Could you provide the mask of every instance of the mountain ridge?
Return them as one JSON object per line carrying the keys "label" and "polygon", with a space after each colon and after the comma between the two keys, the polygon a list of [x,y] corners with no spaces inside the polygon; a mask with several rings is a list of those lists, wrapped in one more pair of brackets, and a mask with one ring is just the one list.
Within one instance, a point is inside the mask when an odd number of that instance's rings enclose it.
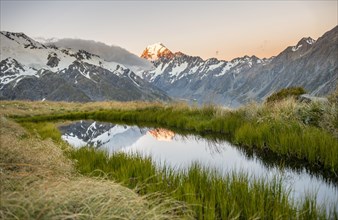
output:
{"label": "mountain ridge", "polygon": [[64,48],[60,48],[53,45],[45,45],[33,40],[23,33],[16,33],[0,31],[1,43],[1,58],[0,65],[1,69],[0,80],[0,99],[17,99],[40,100],[69,101],[92,101],[115,100],[123,101],[140,100],[170,100],[170,98],[163,92],[140,78],[132,71],[126,67],[116,62],[108,62],[102,59],[98,55],[82,50],[75,50]]}
{"label": "mountain ridge", "polygon": [[187,100],[197,100],[199,104],[208,103],[214,103],[236,107],[251,101],[256,101],[260,102],[276,90],[286,87],[295,86],[303,86],[307,91],[313,95],[325,95],[333,91],[337,85],[338,66],[336,57],[338,57],[337,42],[338,25],[316,40],[309,37],[301,38],[296,45],[288,47],[275,56],[261,59],[255,56],[245,56],[228,61],[211,58],[204,60],[202,58],[186,55],[175,56],[170,59],[163,57],[151,61],[155,65],[155,70],[145,71],[139,76],[161,89],[165,91],[171,96],[175,98]]}
{"label": "mountain ridge", "polygon": [[[297,44],[286,48],[277,55],[269,58],[259,58],[254,55],[235,58],[229,61],[212,58],[204,60],[198,56],[191,56],[181,52],[172,52],[160,42],[146,47],[140,59],[148,62],[144,58],[148,59],[151,63],[152,68],[136,67],[139,71],[134,71],[120,63],[114,62],[114,56],[108,56],[114,50],[106,45],[101,45],[95,41],[67,40],[64,44],[52,43],[44,44],[30,38],[23,33],[1,32],[0,89],[0,99],[18,99],[72,101],[90,101],[113,100],[125,101],[136,100],[171,100],[165,93],[176,99],[189,100],[200,104],[211,103],[236,107],[251,101],[261,102],[273,92],[279,89],[292,86],[303,86],[311,95],[325,95],[333,91],[337,85],[338,71],[338,36],[338,25],[315,40],[309,37],[305,37],[299,40]],[[80,45],[87,44],[95,49],[84,50]]]}

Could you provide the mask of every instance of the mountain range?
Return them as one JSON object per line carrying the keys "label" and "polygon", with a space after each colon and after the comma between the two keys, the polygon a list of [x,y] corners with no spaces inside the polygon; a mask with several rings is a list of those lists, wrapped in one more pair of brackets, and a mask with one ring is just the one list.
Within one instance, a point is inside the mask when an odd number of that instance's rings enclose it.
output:
{"label": "mountain range", "polygon": [[171,97],[193,101],[194,100],[201,104],[204,103],[216,103],[235,107],[251,101],[262,101],[273,92],[282,88],[294,86],[303,86],[308,93],[317,96],[321,96],[326,95],[333,91],[337,85],[338,71],[338,25],[317,40],[315,40],[309,37],[303,38],[294,46],[290,46],[275,57],[261,59],[255,56],[247,56],[236,58],[230,61],[219,60],[215,58],[204,60],[197,56],[190,56],[180,52],[172,52],[161,43],[148,46],[140,56],[151,61],[156,67],[152,70],[145,71],[139,76],[163,90]]}
{"label": "mountain range", "polygon": [[0,99],[7,99],[12,100],[17,99],[40,100],[67,101],[93,101],[116,100],[120,101],[141,100],[156,100],[169,101],[170,99],[164,92],[138,76],[131,70],[122,64],[106,60],[97,55],[81,49],[66,47],[59,47],[55,45],[45,45],[36,41],[22,33],[2,32],[0,34],[1,39],[0,84]]}
{"label": "mountain range", "polygon": [[261,102],[273,92],[282,88],[293,86],[303,86],[311,95],[322,96],[328,94],[336,89],[338,76],[338,25],[316,40],[309,37],[303,38],[295,45],[288,47],[275,57],[261,59],[255,56],[244,56],[228,61],[212,58],[205,60],[197,56],[192,56],[179,52],[173,52],[161,43],[148,46],[139,57],[130,53],[122,48],[110,46],[98,42],[72,39],[65,39],[42,42],[38,42],[22,33],[1,32],[0,91],[0,99],[24,99],[35,100],[92,101],[115,100],[123,101],[136,100],[155,100],[168,101],[172,99],[181,99],[201,104],[206,103],[215,103],[228,106],[235,107],[251,101]]}

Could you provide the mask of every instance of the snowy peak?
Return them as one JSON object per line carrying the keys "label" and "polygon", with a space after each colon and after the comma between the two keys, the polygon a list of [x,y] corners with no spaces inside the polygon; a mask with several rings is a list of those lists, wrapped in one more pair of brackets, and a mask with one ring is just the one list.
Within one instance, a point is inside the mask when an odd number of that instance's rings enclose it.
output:
{"label": "snowy peak", "polygon": [[147,46],[145,50],[143,52],[141,56],[141,57],[151,61],[153,61],[163,57],[170,59],[174,57],[174,54],[166,47],[161,43],[160,42],[152,45]]}
{"label": "snowy peak", "polygon": [[47,47],[42,44],[34,40],[23,33],[18,33],[3,31],[1,31],[0,34],[8,39],[9,39],[15,42],[24,46],[24,48],[35,49],[44,49]]}

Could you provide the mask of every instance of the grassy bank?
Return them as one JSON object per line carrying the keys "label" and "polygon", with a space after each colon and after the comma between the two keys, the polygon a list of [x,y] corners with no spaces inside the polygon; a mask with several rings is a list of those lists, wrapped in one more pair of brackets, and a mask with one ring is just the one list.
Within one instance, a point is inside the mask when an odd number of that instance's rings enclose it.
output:
{"label": "grassy bank", "polygon": [[329,217],[325,211],[325,208],[318,208],[315,198],[308,196],[303,202],[295,203],[290,197],[288,191],[281,185],[281,179],[276,178],[271,181],[267,181],[260,179],[253,180],[247,174],[239,173],[230,173],[222,177],[215,171],[201,166],[197,164],[192,164],[190,168],[182,171],[176,172],[169,168],[157,168],[150,157],[145,158],[138,155],[128,155],[121,153],[117,153],[110,156],[104,152],[95,150],[91,148],[81,148],[70,153],[72,158],[77,161],[76,166],[81,173],[93,176],[100,176],[104,175],[108,178],[117,181],[130,188],[135,189],[139,194],[144,195],[160,192],[165,193],[170,196],[175,200],[183,201],[189,204],[194,213],[194,218],[199,219],[329,219],[338,217],[337,211],[332,210]]}
{"label": "grassy bank", "polygon": [[91,178],[79,175],[74,166],[73,161],[66,157],[65,153],[71,150],[68,145],[61,142],[57,144],[49,139],[44,140],[26,132],[22,127],[0,116],[0,134],[1,138],[0,155],[0,219],[175,219],[192,219],[192,212],[182,203],[157,193],[141,196],[134,191],[115,182],[101,178]]}
{"label": "grassy bank", "polygon": [[202,108],[194,108],[186,106],[165,106],[161,105],[141,107],[133,109],[115,109],[59,114],[44,115],[28,117],[16,117],[19,122],[42,122],[60,120],[70,120],[89,119],[114,122],[137,124],[143,124],[153,126],[161,126],[173,129],[177,129],[202,134],[220,134],[228,137],[233,143],[250,148],[259,149],[264,151],[271,152],[282,157],[287,157],[302,161],[324,170],[333,175],[337,176],[338,166],[338,143],[337,139],[338,121],[338,114],[335,104],[322,104],[318,103],[304,104],[298,103],[291,99],[282,102],[266,105],[250,105],[237,110],[227,110],[213,106],[209,106]]}

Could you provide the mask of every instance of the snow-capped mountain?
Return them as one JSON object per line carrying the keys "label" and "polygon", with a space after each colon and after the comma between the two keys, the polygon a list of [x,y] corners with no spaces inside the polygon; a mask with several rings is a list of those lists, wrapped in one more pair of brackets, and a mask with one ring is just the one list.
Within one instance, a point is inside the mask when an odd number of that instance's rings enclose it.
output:
{"label": "snow-capped mountain", "polygon": [[143,52],[141,56],[143,58],[152,61],[156,60],[160,58],[165,58],[170,59],[174,57],[174,54],[166,47],[161,43],[155,43],[155,44],[147,46],[146,48]]}
{"label": "snow-capped mountain", "polygon": [[45,45],[34,40],[22,33],[14,33],[2,31],[0,34],[1,49],[0,74],[0,99],[58,100],[69,101],[86,101],[109,100],[169,100],[165,93],[140,78],[132,71],[119,63],[103,59],[99,56],[84,50],[73,49],[58,47],[54,45]]}
{"label": "snow-capped mountain", "polygon": [[[201,103],[214,103],[236,107],[244,103],[252,101],[261,101],[273,92],[279,89],[292,86],[303,86],[307,91],[313,95],[325,95],[333,91],[337,85],[338,77],[338,25],[334,28],[326,33],[316,41],[311,38],[302,38],[296,45],[288,47],[278,55],[274,57],[261,59],[255,56],[246,56],[234,59],[230,61],[219,60],[215,58],[204,60],[202,58],[186,55],[180,52],[176,53],[171,52],[172,56],[154,56],[161,47],[154,45],[148,46],[141,56],[150,60],[154,64],[155,69],[143,72],[140,76],[144,79],[161,89],[167,92],[172,97],[191,101],[195,100]],[[144,55],[146,51],[148,55]]]}
{"label": "snow-capped mountain", "polygon": [[58,100],[68,101],[129,100],[166,100],[170,99],[163,91],[175,98],[201,103],[215,103],[235,107],[250,101],[262,101],[273,92],[282,88],[293,86],[302,86],[313,95],[325,95],[333,91],[337,85],[338,77],[338,25],[316,40],[308,37],[302,39],[295,45],[288,47],[275,57],[261,59],[255,56],[244,56],[228,61],[212,58],[205,60],[196,56],[190,56],[180,52],[173,52],[161,43],[157,43],[146,47],[140,58],[132,55],[124,49],[92,41],[69,39],[53,40],[45,44],[34,40],[22,33],[0,32],[1,51],[0,56],[0,99]]}

